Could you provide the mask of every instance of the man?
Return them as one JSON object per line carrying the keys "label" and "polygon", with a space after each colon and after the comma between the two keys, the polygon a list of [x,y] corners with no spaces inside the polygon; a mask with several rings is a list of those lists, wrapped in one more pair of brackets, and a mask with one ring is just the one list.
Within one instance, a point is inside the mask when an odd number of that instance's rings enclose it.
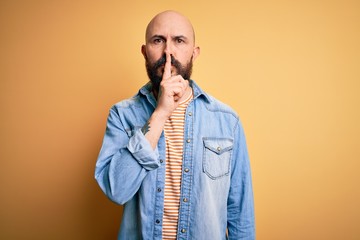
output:
{"label": "man", "polygon": [[255,239],[252,186],[250,168],[243,129],[236,113],[230,108],[204,92],[194,81],[190,80],[193,62],[200,53],[200,48],[195,45],[195,36],[193,28],[188,19],[175,11],[166,11],[155,16],[148,25],[146,31],[146,43],[141,50],[146,62],[146,67],[150,82],[140,89],[139,93],[132,98],[118,103],[111,108],[108,118],[106,133],[96,166],[95,177],[104,193],[114,202],[124,205],[123,216],[118,239],[193,239],[197,240],[244,239]]}

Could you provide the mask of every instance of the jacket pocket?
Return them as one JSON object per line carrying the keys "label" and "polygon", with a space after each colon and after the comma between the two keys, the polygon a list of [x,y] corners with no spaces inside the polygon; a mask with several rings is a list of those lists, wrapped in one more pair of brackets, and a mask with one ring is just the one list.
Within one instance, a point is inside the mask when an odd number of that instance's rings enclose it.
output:
{"label": "jacket pocket", "polygon": [[230,170],[230,161],[232,153],[233,145],[233,140],[228,138],[203,138],[203,142],[204,146],[203,151],[203,172],[207,174],[207,176],[214,180],[220,178],[229,174]]}

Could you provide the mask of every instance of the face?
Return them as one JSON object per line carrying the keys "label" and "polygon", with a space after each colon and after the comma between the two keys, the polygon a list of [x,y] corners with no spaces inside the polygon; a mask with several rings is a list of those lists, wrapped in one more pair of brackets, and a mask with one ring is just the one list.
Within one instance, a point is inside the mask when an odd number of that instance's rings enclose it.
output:
{"label": "face", "polygon": [[194,32],[190,22],[183,16],[175,12],[167,12],[161,13],[154,18],[148,25],[146,33],[146,45],[142,45],[142,50],[146,63],[146,67],[148,75],[154,86],[157,89],[162,79],[163,72],[166,59],[165,53],[169,53],[171,56],[172,68],[171,66],[172,75],[180,75],[185,79],[189,80],[191,75],[193,62],[199,53],[199,47],[195,47],[194,36]]}
{"label": "face", "polygon": [[[146,59],[146,67],[147,73],[149,78],[153,84],[154,88],[157,89],[159,88],[163,73],[166,60],[166,55],[163,55],[159,60],[152,64],[151,62]],[[189,62],[185,65],[183,65],[177,60],[172,56],[171,57],[172,71],[172,75],[180,75],[185,79],[189,80],[191,76],[193,63],[192,65],[192,56]]]}

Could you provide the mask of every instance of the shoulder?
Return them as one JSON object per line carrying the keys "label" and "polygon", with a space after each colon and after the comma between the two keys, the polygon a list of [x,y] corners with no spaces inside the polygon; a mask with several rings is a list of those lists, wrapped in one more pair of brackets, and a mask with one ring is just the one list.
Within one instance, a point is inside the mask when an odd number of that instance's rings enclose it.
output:
{"label": "shoulder", "polygon": [[116,103],[112,106],[112,109],[123,109],[135,107],[141,107],[142,101],[140,95],[136,95],[130,98],[122,100]]}
{"label": "shoulder", "polygon": [[223,113],[227,115],[231,116],[237,119],[239,119],[238,115],[234,109],[227,104],[224,103],[208,93],[203,90],[197,85],[195,81],[191,80],[191,84],[193,88],[194,94],[194,98],[199,100],[197,101],[203,103],[205,107],[208,111],[215,112]]}
{"label": "shoulder", "polygon": [[232,107],[216,98],[213,96],[207,93],[206,93],[208,101],[207,102],[205,105],[205,106],[209,111],[222,113],[231,117],[236,118],[234,119],[239,119],[239,117],[237,113]]}
{"label": "shoulder", "polygon": [[146,103],[146,98],[150,99],[151,97],[151,90],[150,92],[151,86],[149,82],[139,89],[139,90],[136,94],[131,97],[120,101],[114,104],[111,109],[118,109],[116,110],[124,109],[139,108],[144,107],[145,101]]}

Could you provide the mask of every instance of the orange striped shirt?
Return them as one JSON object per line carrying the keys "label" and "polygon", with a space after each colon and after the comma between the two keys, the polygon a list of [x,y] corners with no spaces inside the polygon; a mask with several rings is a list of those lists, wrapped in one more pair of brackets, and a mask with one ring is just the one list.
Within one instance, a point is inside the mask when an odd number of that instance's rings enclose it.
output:
{"label": "orange striped shirt", "polygon": [[162,239],[172,240],[176,238],[177,231],[179,210],[181,185],[182,167],[184,133],[185,113],[187,107],[192,98],[192,94],[190,94],[188,98],[179,104],[179,105],[166,122],[164,127],[164,131],[166,140],[166,167],[165,182],[164,203],[164,207]]}

